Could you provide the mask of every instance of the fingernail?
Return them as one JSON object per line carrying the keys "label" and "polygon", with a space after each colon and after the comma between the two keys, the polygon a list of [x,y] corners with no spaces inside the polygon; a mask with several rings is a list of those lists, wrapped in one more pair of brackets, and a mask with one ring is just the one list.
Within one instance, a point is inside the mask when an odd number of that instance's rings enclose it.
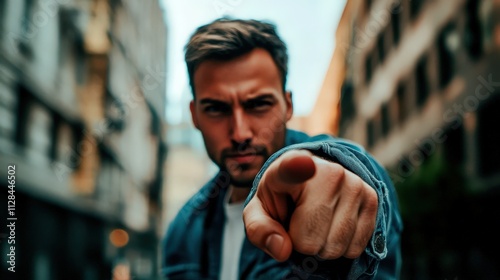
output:
{"label": "fingernail", "polygon": [[275,257],[278,256],[281,251],[283,244],[283,237],[278,234],[272,234],[266,239],[266,243],[265,245],[267,250],[273,258],[277,258]]}

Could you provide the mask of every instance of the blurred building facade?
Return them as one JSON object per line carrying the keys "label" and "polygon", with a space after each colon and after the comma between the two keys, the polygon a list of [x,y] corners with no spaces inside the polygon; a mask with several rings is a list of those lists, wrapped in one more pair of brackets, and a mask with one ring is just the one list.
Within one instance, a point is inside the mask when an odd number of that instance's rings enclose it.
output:
{"label": "blurred building facade", "polygon": [[[329,120],[321,119],[323,114],[311,115],[307,121],[315,131],[332,133],[356,141],[368,149],[382,165],[387,167],[398,191],[405,227],[403,237],[403,266],[402,279],[491,279],[500,277],[500,258],[490,245],[496,238],[489,228],[500,225],[495,216],[496,202],[500,196],[500,133],[496,127],[496,121],[500,116],[500,96],[497,91],[500,83],[500,0],[349,0],[346,5],[336,36],[336,47],[329,73],[327,76],[315,110],[328,112]],[[338,53],[343,61],[334,59]]]}
{"label": "blurred building facade", "polygon": [[[159,1],[108,0],[21,0],[23,1],[0,1],[0,159],[3,179],[9,163],[16,165],[16,276],[20,279],[157,279],[159,268],[159,240],[163,232],[161,226],[161,189],[164,181],[163,170],[167,154],[165,140],[166,27],[163,11]],[[8,263],[2,262],[1,279],[10,279],[13,274],[7,271]],[[4,257],[9,247],[2,235],[1,249]],[[5,180],[0,183],[2,192],[7,192],[7,184]],[[7,205],[6,196],[2,195],[2,205]],[[7,220],[3,210],[0,218]]]}

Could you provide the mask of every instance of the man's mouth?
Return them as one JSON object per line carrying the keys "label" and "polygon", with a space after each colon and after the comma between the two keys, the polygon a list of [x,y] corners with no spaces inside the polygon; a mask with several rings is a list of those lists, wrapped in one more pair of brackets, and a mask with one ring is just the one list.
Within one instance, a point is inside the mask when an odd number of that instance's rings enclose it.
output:
{"label": "man's mouth", "polygon": [[228,166],[237,165],[241,166],[245,165],[249,166],[256,162],[260,164],[262,159],[267,159],[267,153],[265,147],[257,145],[257,146],[248,147],[245,149],[238,150],[234,149],[226,149],[222,151],[222,159],[226,164],[229,169],[232,169]]}
{"label": "man's mouth", "polygon": [[253,162],[256,158],[256,157],[261,156],[261,155],[253,153],[250,153],[246,154],[235,154],[227,155],[226,157],[229,161],[233,161],[239,164],[249,164]]}

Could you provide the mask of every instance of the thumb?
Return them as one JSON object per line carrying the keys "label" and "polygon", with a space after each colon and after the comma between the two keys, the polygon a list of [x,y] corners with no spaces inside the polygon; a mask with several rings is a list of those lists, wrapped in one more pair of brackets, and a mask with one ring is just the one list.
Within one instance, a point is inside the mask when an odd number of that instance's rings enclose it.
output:
{"label": "thumb", "polygon": [[289,236],[281,224],[270,216],[264,208],[260,200],[255,197],[246,206],[243,213],[243,218],[247,237],[251,243],[268,254],[276,260],[281,262],[288,259],[292,251],[292,243]]}
{"label": "thumb", "polygon": [[[293,188],[301,185],[315,174],[315,165],[311,153],[304,150],[294,150],[285,153],[273,164],[269,168],[259,184],[257,194],[253,197],[244,209],[243,218],[248,239],[254,245],[267,253],[278,261],[284,261],[288,259],[292,251],[293,246],[290,237],[280,222],[273,218],[285,216],[289,214],[287,210],[286,195],[291,194],[294,201],[296,196],[292,193],[301,193],[295,191],[301,188]],[[278,194],[276,197],[273,193]]]}

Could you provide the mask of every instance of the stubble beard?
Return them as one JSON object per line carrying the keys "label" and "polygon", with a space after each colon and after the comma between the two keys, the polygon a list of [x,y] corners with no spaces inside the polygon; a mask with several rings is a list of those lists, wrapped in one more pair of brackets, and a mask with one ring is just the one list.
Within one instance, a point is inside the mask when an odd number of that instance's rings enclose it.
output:
{"label": "stubble beard", "polygon": [[[268,158],[269,154],[265,146],[253,146],[243,151],[238,151],[241,153],[248,153],[249,150],[252,151],[252,155],[255,157],[251,163],[245,163],[241,164],[231,161],[228,157],[232,154],[238,153],[231,150],[223,150],[221,157],[221,162],[219,166],[222,172],[226,172],[229,176],[230,180],[230,184],[238,188],[251,188],[254,180],[257,174],[262,167],[264,163]],[[256,165],[255,161],[262,161],[257,164]]]}

